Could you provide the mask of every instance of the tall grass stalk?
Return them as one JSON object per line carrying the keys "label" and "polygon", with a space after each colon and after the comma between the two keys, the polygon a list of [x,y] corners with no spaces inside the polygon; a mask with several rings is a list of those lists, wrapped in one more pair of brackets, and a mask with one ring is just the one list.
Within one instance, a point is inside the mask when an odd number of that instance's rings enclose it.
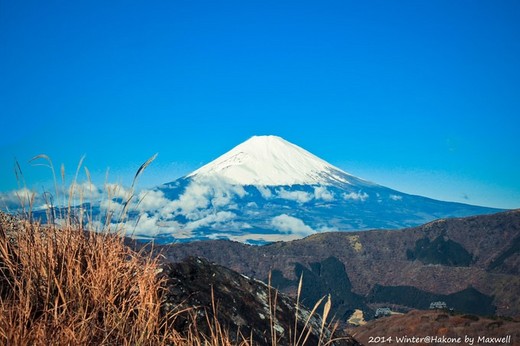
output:
{"label": "tall grass stalk", "polygon": [[23,214],[28,220],[31,216],[31,212],[35,197],[35,193],[33,192],[29,193],[19,162],[15,160],[14,170],[18,186],[18,191],[16,192],[16,196],[20,205]]}
{"label": "tall grass stalk", "polygon": [[24,232],[19,232],[12,239],[2,236],[0,247],[3,280],[9,283],[0,298],[0,344],[14,345],[67,344],[85,344],[108,345],[123,344],[146,345],[166,345],[177,337],[173,330],[166,331],[161,328],[160,301],[161,281],[157,279],[157,263],[155,259],[144,257],[126,247],[120,237],[110,234],[88,233],[72,226],[52,227],[33,222],[24,224]]}

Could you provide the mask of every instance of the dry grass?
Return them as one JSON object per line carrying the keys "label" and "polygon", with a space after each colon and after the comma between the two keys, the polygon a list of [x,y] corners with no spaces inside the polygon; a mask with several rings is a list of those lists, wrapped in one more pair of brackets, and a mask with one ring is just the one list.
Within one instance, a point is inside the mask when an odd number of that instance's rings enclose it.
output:
{"label": "dry grass", "polygon": [[[159,267],[156,259],[131,250],[123,242],[123,238],[115,234],[88,232],[71,225],[60,227],[40,224],[36,222],[22,221],[16,233],[10,232],[5,223],[0,222],[0,345],[127,345],[246,346],[255,344],[251,337],[241,335],[230,339],[229,331],[224,329],[218,319],[218,306],[213,302],[212,314],[207,314],[207,328],[200,328],[195,321],[195,309],[176,312],[167,316],[161,313],[162,292],[163,288],[162,281],[158,277]],[[309,323],[310,319],[316,312],[321,300],[313,309],[301,331],[295,330],[292,345],[304,345],[311,332],[316,332]],[[277,290],[270,292],[272,346],[278,344],[277,333],[274,327],[277,296]],[[172,328],[176,317],[182,314],[192,321],[187,332],[180,333]],[[321,325],[321,345],[331,344],[331,339],[326,340],[323,321]],[[330,307],[330,299],[324,309],[325,319]],[[209,330],[209,334],[200,332],[201,329]],[[297,305],[296,319],[301,308]],[[241,341],[231,343],[232,339]]]}
{"label": "dry grass", "polygon": [[[158,277],[159,269],[157,259],[134,251],[124,245],[123,230],[110,231],[110,216],[102,232],[94,232],[84,229],[83,220],[71,217],[72,202],[76,197],[74,188],[81,160],[67,199],[65,215],[58,216],[66,223],[59,225],[49,224],[43,225],[31,219],[32,199],[20,200],[27,221],[17,221],[16,225],[0,220],[0,344],[5,345],[167,345],[190,346],[251,346],[255,343],[250,336],[239,335],[230,339],[229,331],[224,329],[217,318],[218,309],[213,299],[213,318],[207,318],[205,329],[197,325],[195,308],[166,314],[161,310],[163,298],[163,281]],[[321,301],[313,309],[300,332],[295,323],[292,345],[304,345],[312,329],[309,322]],[[277,290],[269,293],[269,304],[272,308],[271,323],[272,346],[279,344],[274,326],[277,296]],[[191,322],[187,331],[179,332],[172,328],[177,317],[181,314]],[[126,204],[133,198],[134,183],[145,168],[154,160],[155,156],[143,164],[136,173]],[[320,345],[329,345],[333,340],[324,338],[324,321],[321,330]],[[39,155],[33,159],[44,159],[55,175],[51,160],[46,155]],[[324,320],[330,308],[330,297],[324,308]],[[298,300],[295,319],[301,311]],[[61,177],[64,182],[64,168],[61,166]],[[209,335],[202,333],[201,329],[210,330]],[[232,344],[231,339],[241,340]],[[90,182],[89,172],[85,170]]]}
{"label": "dry grass", "polygon": [[0,344],[19,345],[51,344],[140,345],[165,345],[181,338],[166,327],[160,313],[160,282],[157,278],[157,264],[155,259],[144,257],[124,246],[121,238],[115,235],[91,233],[71,226],[60,228],[33,223],[25,223],[24,232],[17,232],[13,238],[7,237],[3,229],[0,235],[0,255],[4,288],[0,300]]}
{"label": "dry grass", "polygon": [[[59,189],[53,163],[47,155],[37,155],[31,161],[43,161],[43,165],[51,169],[55,187],[55,200],[65,207],[59,209],[59,219],[66,221],[59,226],[54,224],[56,209],[50,208],[48,218],[49,224],[43,225],[31,219],[34,196],[20,196],[20,204],[27,221],[9,222],[0,222],[0,344],[21,345],[183,345],[187,340],[167,325],[176,317],[161,315],[161,280],[157,278],[158,268],[157,259],[144,256],[125,246],[123,237],[111,231],[108,222],[100,233],[85,231],[83,221],[73,216],[73,202],[78,199],[82,201],[82,191],[77,191],[76,184],[83,157],[78,165],[67,196],[60,193],[65,190],[65,168],[61,165],[60,174],[63,187]],[[140,174],[154,160],[155,155],[141,166],[135,175],[128,201],[133,197],[133,188]],[[15,173],[20,185],[25,183],[19,165],[15,164]],[[91,174],[85,169],[89,183]]]}

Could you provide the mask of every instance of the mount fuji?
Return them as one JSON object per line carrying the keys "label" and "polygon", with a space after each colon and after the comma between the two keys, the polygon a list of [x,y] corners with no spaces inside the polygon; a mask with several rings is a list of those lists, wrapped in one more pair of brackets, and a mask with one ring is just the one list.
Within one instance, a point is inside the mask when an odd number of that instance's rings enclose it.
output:
{"label": "mount fuji", "polygon": [[208,164],[195,171],[187,176],[196,180],[217,177],[230,183],[245,186],[249,185],[260,186],[324,185],[329,186],[348,184],[360,185],[368,183],[352,176],[303,149],[277,136],[254,136]]}
{"label": "mount fuji", "polygon": [[183,242],[208,239],[228,239],[253,244],[261,244],[275,241],[299,239],[318,232],[378,229],[393,229],[416,226],[440,218],[493,213],[500,210],[437,200],[403,193],[353,176],[319,158],[302,148],[276,136],[254,136],[221,156],[184,177],[150,190],[140,196],[140,201],[128,216],[138,221],[133,235],[143,238],[150,238],[160,243]]}

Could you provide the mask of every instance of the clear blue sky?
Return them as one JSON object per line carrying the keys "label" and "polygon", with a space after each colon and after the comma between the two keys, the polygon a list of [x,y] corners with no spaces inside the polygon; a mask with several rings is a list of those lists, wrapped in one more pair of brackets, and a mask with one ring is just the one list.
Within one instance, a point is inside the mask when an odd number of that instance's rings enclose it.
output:
{"label": "clear blue sky", "polygon": [[221,154],[255,134],[275,134],[301,146],[350,173],[401,191],[441,199],[497,207],[520,208],[520,2],[515,0],[479,1],[263,1],[0,1],[0,192],[17,188],[12,163],[18,158],[30,186],[40,186],[50,176],[44,167],[32,167],[26,162],[35,155],[45,152],[58,165],[63,162],[71,175],[81,155],[86,154],[85,165],[99,178],[109,166],[112,175],[128,182],[139,165],[157,151],[159,155],[140,183],[149,186],[176,179]]}

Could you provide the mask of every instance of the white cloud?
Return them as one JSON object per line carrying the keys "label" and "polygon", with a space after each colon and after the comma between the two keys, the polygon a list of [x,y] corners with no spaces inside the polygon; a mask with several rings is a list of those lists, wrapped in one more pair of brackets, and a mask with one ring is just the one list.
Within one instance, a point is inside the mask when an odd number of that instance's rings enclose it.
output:
{"label": "white cloud", "polygon": [[37,193],[26,188],[21,188],[21,189],[0,193],[0,208],[10,210],[15,210],[20,209],[23,205],[27,210],[31,203],[36,203],[38,199],[40,205],[42,202],[40,197]]}
{"label": "white cloud", "polygon": [[195,229],[201,227],[207,226],[211,224],[227,222],[235,218],[236,214],[226,211],[221,211],[214,214],[207,215],[207,216],[201,219],[187,223],[186,226],[187,229]]}
{"label": "white cloud", "polygon": [[33,210],[37,210],[46,209],[52,206],[57,207],[62,207],[70,205],[76,206],[87,202],[97,203],[101,200],[105,199],[120,199],[127,200],[131,191],[118,184],[105,184],[103,189],[94,184],[87,181],[81,181],[61,186],[40,192],[32,191],[26,188],[16,190],[7,192],[0,192],[0,208],[15,210],[21,209],[22,202],[27,210],[30,201],[31,201]]}
{"label": "white cloud", "polygon": [[334,200],[334,193],[326,189],[326,187],[322,186],[318,186],[314,188],[314,198],[316,199],[320,199],[326,201],[330,201]]}
{"label": "white cloud", "polygon": [[[126,236],[130,236],[138,238],[141,237],[154,237],[161,233],[169,233],[174,235],[179,238],[186,232],[177,232],[180,231],[175,222],[167,223],[161,222],[159,214],[150,215],[145,212],[139,215],[138,217],[122,221],[117,218],[120,214],[114,213],[115,217],[111,219],[109,225],[98,220],[94,220],[89,224],[90,228],[98,231],[110,229],[111,232],[122,232],[126,234]],[[176,232],[181,234],[181,236],[177,236]]]}
{"label": "white cloud", "polygon": [[369,195],[365,192],[361,192],[361,191],[357,193],[353,192],[348,193],[342,193],[342,197],[346,200],[365,201],[369,198]]}
{"label": "white cloud", "polygon": [[216,190],[218,191],[213,191],[213,196],[210,201],[211,205],[214,207],[222,207],[230,204],[233,198],[233,194],[227,191],[226,191]]}
{"label": "white cloud", "polygon": [[110,199],[105,199],[100,202],[100,208],[103,214],[110,214],[118,218],[121,214],[122,216],[123,208],[123,204],[122,204],[117,201]]}
{"label": "white cloud", "polygon": [[84,200],[96,200],[102,197],[102,195],[103,191],[94,184],[93,184],[86,181],[70,185],[72,190],[73,188],[74,194],[80,195],[83,199]]}
{"label": "white cloud", "polygon": [[170,201],[165,197],[163,192],[159,190],[143,190],[138,193],[138,204],[136,207],[137,210],[142,211],[154,211],[159,210],[168,205]]}
{"label": "white cloud", "polygon": [[104,188],[108,198],[116,198],[127,199],[129,198],[131,193],[129,189],[125,188],[123,185],[114,183],[107,183]]}
{"label": "white cloud", "polygon": [[[83,203],[89,202],[96,203],[103,197],[104,193],[102,190],[95,185],[88,182],[84,181],[85,182],[73,183],[69,186],[68,191],[60,191],[62,199],[57,203],[62,204],[66,204],[70,203],[73,205],[79,205]],[[56,204],[56,202],[53,203]]]}
{"label": "white cloud", "polygon": [[400,201],[402,200],[402,196],[396,195],[390,195],[389,198],[395,201]]}
{"label": "white cloud", "polygon": [[258,208],[258,206],[256,202],[250,202],[245,205],[249,208],[256,208],[254,209]]}
{"label": "white cloud", "polygon": [[14,211],[21,209],[21,202],[27,210],[30,202],[32,205],[32,210],[38,210],[47,209],[52,206],[57,207],[62,207],[70,205],[77,206],[83,203],[97,203],[104,198],[106,199],[119,198],[126,199],[129,191],[125,189],[120,185],[114,184],[107,184],[105,191],[94,184],[87,181],[73,183],[67,186],[59,186],[55,189],[38,192],[24,188],[7,192],[0,192],[0,208],[10,209]]}
{"label": "white cloud", "polygon": [[241,198],[248,194],[242,186],[232,185],[221,180],[215,179],[210,180],[192,181],[186,188],[184,192],[177,200],[171,201],[162,209],[162,214],[171,214],[179,213],[184,215],[191,219],[200,219],[200,213],[202,209],[206,209],[210,207],[217,208],[229,206],[235,197]]}
{"label": "white cloud", "polygon": [[290,241],[300,239],[302,238],[302,236],[291,234],[262,234],[249,233],[242,235],[226,235],[230,240],[244,243],[248,243],[250,244],[256,241],[267,242]]}
{"label": "white cloud", "polygon": [[145,213],[140,216],[140,220],[135,227],[135,233],[133,234],[136,238],[143,237],[154,237],[160,234],[164,235],[168,234],[177,239],[183,239],[192,238],[193,236],[192,230],[186,228],[181,224],[176,221],[167,221],[161,220],[159,216],[156,214],[152,216],[149,216]]}
{"label": "white cloud", "polygon": [[305,224],[302,220],[295,217],[290,216],[286,214],[282,214],[275,217],[271,220],[271,225],[276,229],[281,232],[288,234],[298,235],[303,237],[312,234],[316,232],[312,228]]}
{"label": "white cloud", "polygon": [[308,202],[313,199],[313,195],[309,193],[302,191],[288,191],[283,188],[279,189],[277,192],[278,197],[283,199],[296,201],[296,202],[300,203],[304,203]]}
{"label": "white cloud", "polygon": [[270,189],[268,187],[262,186],[256,186],[257,189],[260,193],[264,199],[268,199],[272,197],[272,193]]}
{"label": "white cloud", "polygon": [[208,208],[210,202],[208,197],[210,193],[210,189],[209,186],[201,184],[196,184],[192,183],[186,187],[186,189],[182,195],[180,195],[178,199],[170,202],[167,206],[168,210],[164,210],[164,212],[174,212],[178,211],[182,214],[189,214],[194,211],[198,209]]}
{"label": "white cloud", "polygon": [[158,216],[156,215],[150,216],[146,213],[144,213],[139,216],[136,226],[135,225],[136,230],[139,229],[141,235],[142,234],[144,233],[149,234],[149,233],[156,234],[157,232],[157,228]]}

